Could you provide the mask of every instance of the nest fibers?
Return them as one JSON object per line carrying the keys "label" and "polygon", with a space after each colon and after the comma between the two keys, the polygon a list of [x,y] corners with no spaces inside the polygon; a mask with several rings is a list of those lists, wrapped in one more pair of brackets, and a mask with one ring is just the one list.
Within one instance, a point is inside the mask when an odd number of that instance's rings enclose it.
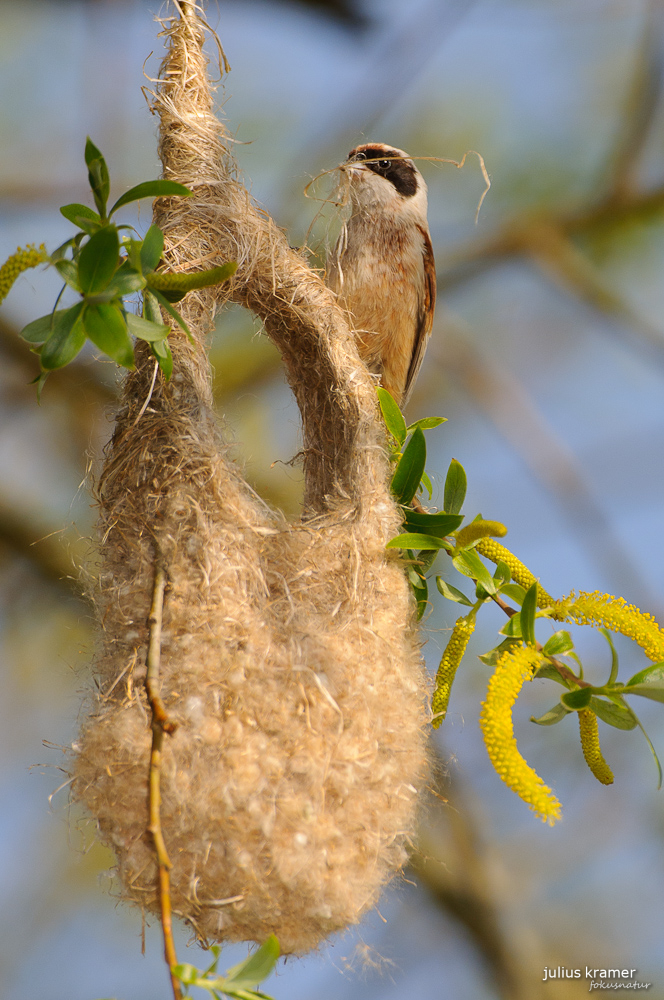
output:
{"label": "nest fibers", "polygon": [[[166,233],[167,259],[176,270],[239,261],[237,276],[223,287],[189,294],[184,314],[197,339],[195,347],[174,330],[174,375],[167,385],[159,375],[150,395],[154,361],[145,354],[125,382],[124,398],[99,485],[102,559],[96,597],[101,632],[94,703],[77,745],[73,791],[95,817],[102,840],[116,851],[122,896],[151,911],[159,910],[154,847],[146,829],[150,719],[144,690],[147,626],[157,546],[168,571],[161,654],[161,692],[168,714],[179,726],[163,743],[161,821],[170,859],[173,909],[205,940],[261,940],[274,931],[285,953],[306,953],[332,932],[358,921],[391,875],[402,867],[414,831],[418,794],[426,774],[423,674],[413,626],[413,609],[403,569],[384,549],[400,520],[386,485],[389,471],[373,383],[358,358],[344,315],[334,298],[237,181],[222,127],[212,114],[201,23],[185,5],[182,17],[166,24],[168,47],[154,106],[161,119],[160,151],[166,176],[191,186],[194,197],[159,201],[154,218]],[[228,455],[212,414],[209,369],[202,342],[223,295],[256,311],[280,349],[304,419],[305,514],[301,523],[290,525],[253,495]]]}

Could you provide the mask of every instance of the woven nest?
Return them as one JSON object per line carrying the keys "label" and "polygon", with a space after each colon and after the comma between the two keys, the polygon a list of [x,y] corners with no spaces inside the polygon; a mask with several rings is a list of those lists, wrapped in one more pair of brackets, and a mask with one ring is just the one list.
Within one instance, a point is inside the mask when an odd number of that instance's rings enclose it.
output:
{"label": "woven nest", "polygon": [[[159,376],[150,395],[154,361],[146,352],[126,380],[123,400],[99,484],[101,566],[95,595],[100,631],[93,702],[76,747],[73,792],[97,821],[100,838],[116,852],[122,897],[159,912],[157,869],[152,840],[146,830],[150,716],[144,688],[147,626],[157,549],[168,572],[161,650],[161,694],[178,730],[163,743],[161,821],[170,859],[173,908],[205,941],[261,940],[274,931],[285,953],[302,953],[318,945],[327,935],[359,920],[407,857],[426,771],[424,681],[407,581],[396,557],[386,555],[385,542],[399,530],[400,518],[388,491],[389,464],[372,381],[358,357],[345,315],[317,274],[296,254],[268,216],[256,208],[237,177],[224,129],[212,112],[202,22],[189,9],[166,25],[168,48],[153,106],[161,119],[160,148],[165,176],[193,188],[193,198],[159,200],[154,218],[165,234],[169,269],[186,270],[238,260],[238,271],[231,283],[187,295],[182,312],[196,339],[194,346],[173,330],[174,375],[168,384]],[[303,419],[305,485],[304,518],[293,525],[259,500],[230,459],[213,414],[205,340],[217,308],[230,299],[254,310],[281,351]]]}

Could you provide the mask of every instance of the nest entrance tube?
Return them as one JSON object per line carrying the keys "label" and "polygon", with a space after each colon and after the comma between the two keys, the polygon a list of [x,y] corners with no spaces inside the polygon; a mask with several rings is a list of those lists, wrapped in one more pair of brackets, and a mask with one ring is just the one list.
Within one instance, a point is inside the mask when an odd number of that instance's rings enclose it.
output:
{"label": "nest entrance tube", "polygon": [[[125,382],[123,399],[99,484],[101,565],[96,595],[101,644],[94,666],[96,691],[73,764],[73,792],[96,819],[101,839],[116,852],[121,895],[148,910],[159,911],[156,857],[147,826],[147,790],[151,735],[144,677],[156,552],[168,576],[162,617],[160,687],[165,711],[178,728],[163,740],[161,771],[161,828],[170,859],[172,911],[189,922],[202,941],[262,940],[275,932],[285,953],[306,953],[331,933],[358,921],[406,859],[426,770],[424,676],[414,626],[414,609],[402,567],[384,547],[401,522],[388,490],[389,464],[372,380],[359,360],[345,315],[321,280],[291,248],[270,218],[255,207],[236,173],[224,128],[213,115],[202,24],[189,4],[165,28],[168,47],[153,105],[161,120],[160,149],[165,177],[192,187],[193,198],[159,200],[154,220],[165,232],[168,267],[178,270],[238,261],[238,271],[230,283],[188,294],[182,312],[197,342],[193,345],[176,329],[171,337],[175,373],[166,384],[146,350]],[[254,310],[281,351],[303,419],[305,490],[303,519],[292,525],[256,497],[230,458],[212,409],[210,373],[204,346],[216,309],[230,299]]]}

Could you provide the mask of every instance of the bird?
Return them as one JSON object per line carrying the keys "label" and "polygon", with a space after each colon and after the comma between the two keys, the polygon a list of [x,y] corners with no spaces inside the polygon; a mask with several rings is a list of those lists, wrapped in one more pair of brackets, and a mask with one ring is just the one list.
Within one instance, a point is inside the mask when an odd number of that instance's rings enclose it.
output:
{"label": "bird", "polygon": [[326,283],[349,314],[360,357],[402,408],[407,403],[422,364],[432,329],[436,297],[435,263],[427,219],[427,185],[411,158],[402,150],[383,143],[371,142],[354,147],[339,169],[346,178],[350,197],[350,214],[326,263]]}

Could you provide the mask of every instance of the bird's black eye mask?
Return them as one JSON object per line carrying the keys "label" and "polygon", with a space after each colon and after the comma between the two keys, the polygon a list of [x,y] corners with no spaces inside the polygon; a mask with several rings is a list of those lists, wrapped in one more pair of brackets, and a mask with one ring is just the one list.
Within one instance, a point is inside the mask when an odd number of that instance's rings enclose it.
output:
{"label": "bird's black eye mask", "polygon": [[393,184],[398,193],[406,197],[413,196],[417,190],[417,182],[414,170],[411,164],[405,160],[397,151],[369,147],[356,152],[352,152],[349,156],[349,162],[368,161],[367,166],[374,172],[384,177]]}

